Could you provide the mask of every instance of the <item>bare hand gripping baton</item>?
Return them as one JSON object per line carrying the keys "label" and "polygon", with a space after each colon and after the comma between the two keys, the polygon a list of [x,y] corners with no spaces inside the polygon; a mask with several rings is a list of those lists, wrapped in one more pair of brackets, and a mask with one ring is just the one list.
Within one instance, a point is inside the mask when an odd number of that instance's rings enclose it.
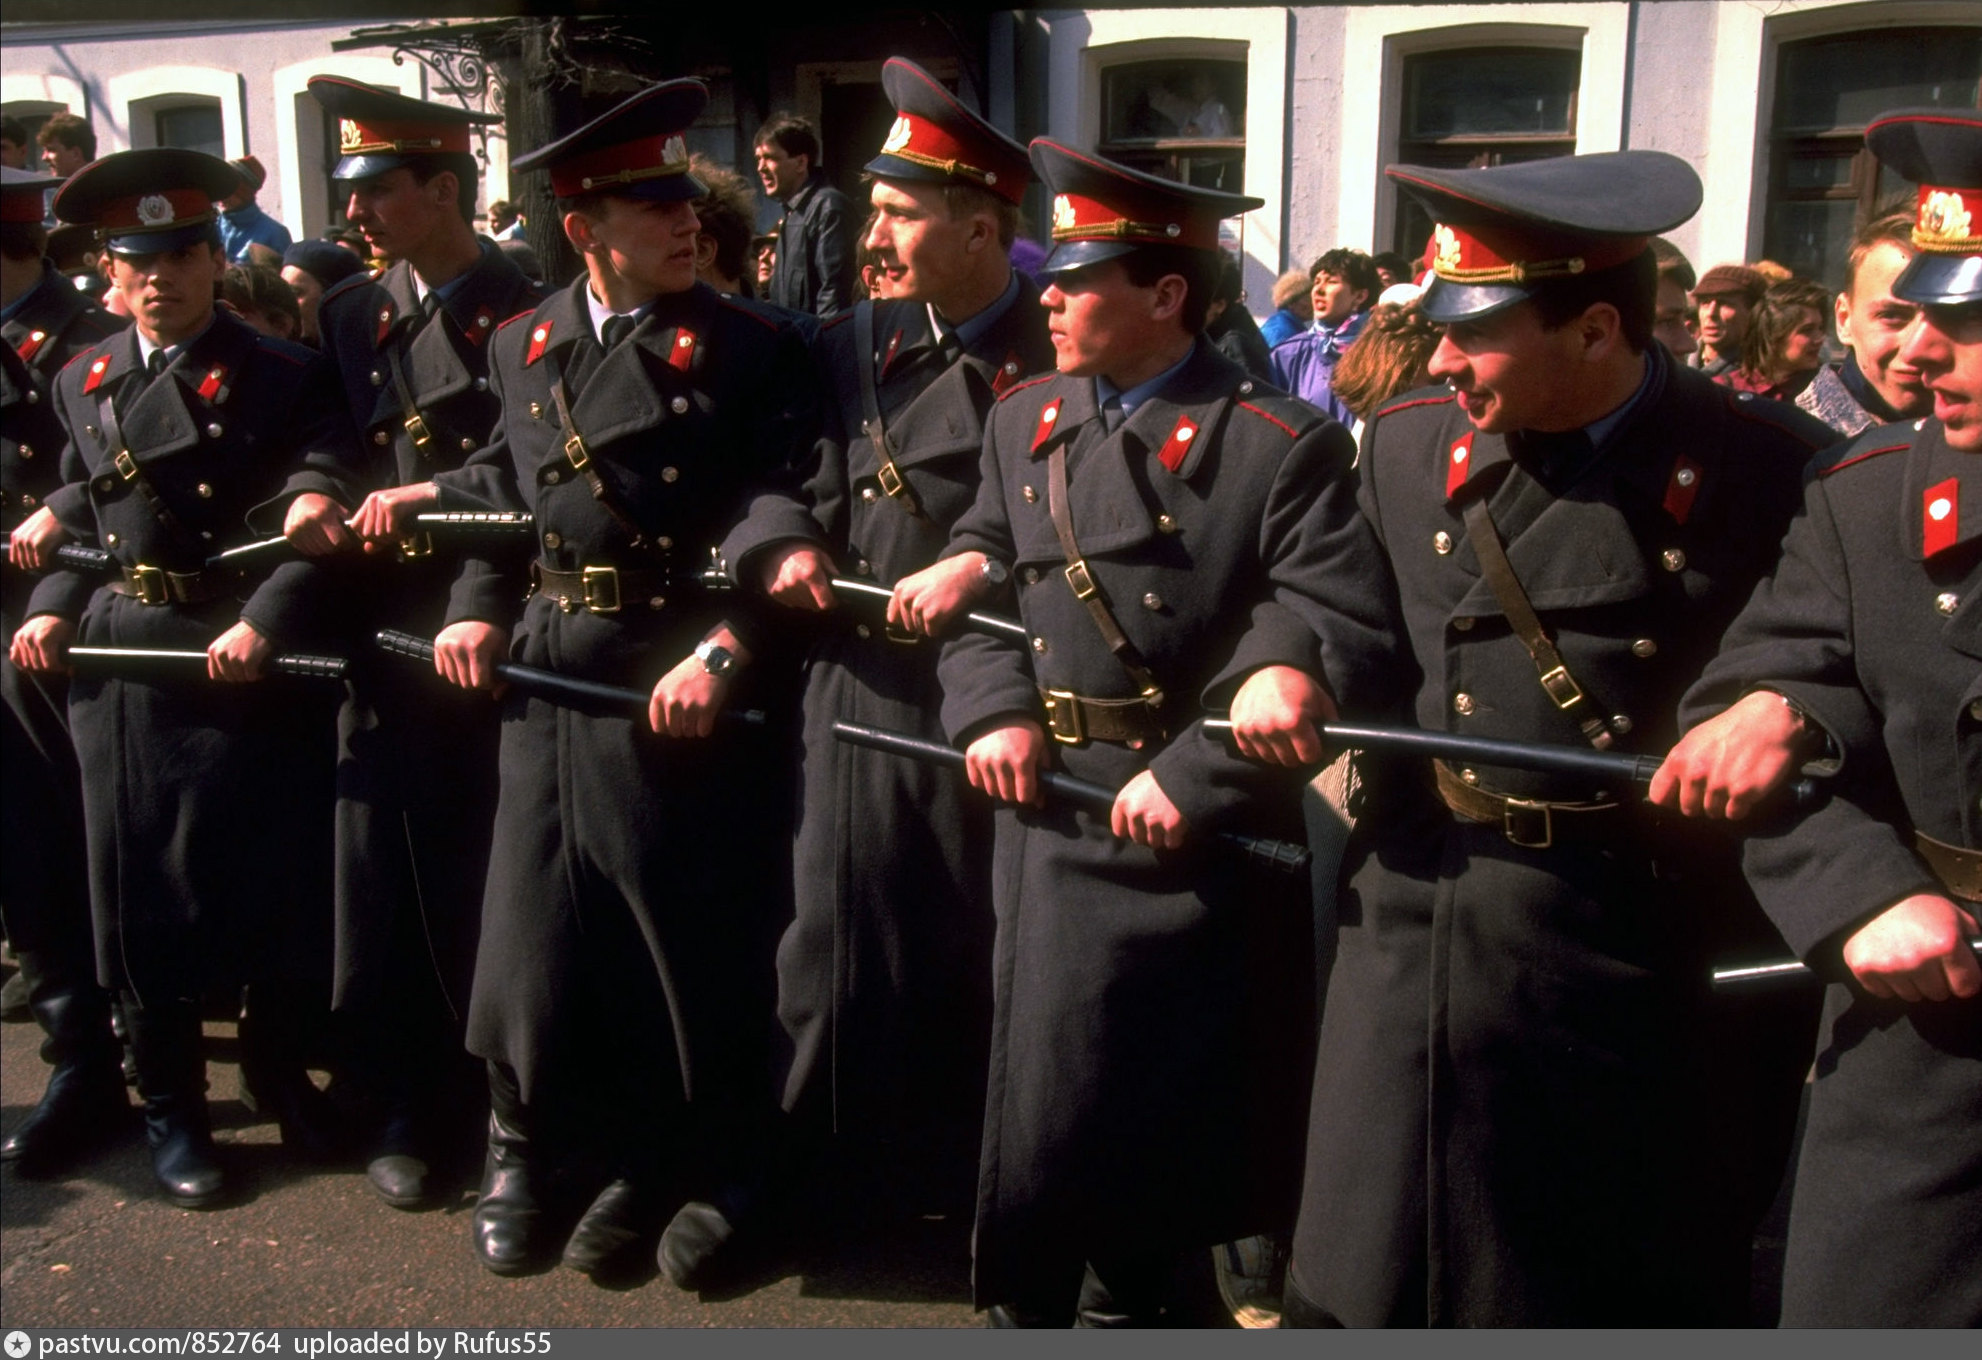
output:
{"label": "bare hand gripping baton", "polygon": [[[951,747],[893,731],[837,721],[832,730],[837,740],[936,765],[962,770],[966,766],[964,753]],[[1289,842],[1234,833],[1217,833],[1216,840],[1242,852],[1251,865],[1285,875],[1296,876],[1308,874],[1311,855],[1307,847]],[[1108,817],[1116,801],[1116,790],[1055,771],[1041,770],[1039,776],[1049,796],[1098,816]]]}
{"label": "bare hand gripping baton", "polygon": [[[505,661],[494,664],[495,675],[520,690],[559,704],[576,707],[604,707],[624,709],[644,723],[649,710],[649,692],[601,683],[527,665]],[[385,652],[433,664],[436,648],[431,640],[395,630],[381,630],[376,636],[377,645]],[[724,708],[716,715],[721,722],[757,727],[765,726],[766,716],[762,709],[736,710]]]}
{"label": "bare hand gripping baton", "polygon": [[[110,572],[115,565],[109,553],[104,549],[66,542],[53,550],[53,565],[88,572]],[[11,553],[11,534],[6,534],[4,543],[0,543],[0,554]]]}

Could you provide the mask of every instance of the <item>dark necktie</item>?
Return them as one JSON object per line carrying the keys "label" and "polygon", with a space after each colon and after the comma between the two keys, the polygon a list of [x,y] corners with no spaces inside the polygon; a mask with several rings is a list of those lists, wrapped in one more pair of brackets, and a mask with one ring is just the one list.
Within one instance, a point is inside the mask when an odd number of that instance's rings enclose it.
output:
{"label": "dark necktie", "polygon": [[139,397],[167,369],[169,362],[163,349],[154,349],[148,356],[142,369],[131,379],[126,381],[116,399],[116,409],[120,415],[130,409]]}
{"label": "dark necktie", "polygon": [[629,316],[615,314],[606,320],[602,329],[602,346],[607,350],[613,349],[632,332],[637,323]]}
{"label": "dark necktie", "polygon": [[1594,454],[1594,447],[1587,433],[1581,428],[1569,431],[1548,433],[1521,430],[1515,438],[1513,451],[1518,461],[1542,484],[1558,494],[1574,482],[1588,466]]}
{"label": "dark necktie", "polygon": [[1125,417],[1119,396],[1111,396],[1102,403],[1101,414],[1105,430],[1111,433],[1119,429]]}
{"label": "dark necktie", "polygon": [[953,330],[943,335],[937,346],[940,364],[945,367],[951,366],[961,354],[963,347],[957,333]]}

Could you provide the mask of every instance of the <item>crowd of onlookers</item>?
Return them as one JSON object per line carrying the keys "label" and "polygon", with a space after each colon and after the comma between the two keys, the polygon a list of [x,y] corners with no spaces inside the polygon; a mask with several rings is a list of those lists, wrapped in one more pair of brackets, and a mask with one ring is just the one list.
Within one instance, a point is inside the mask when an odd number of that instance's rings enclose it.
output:
{"label": "crowd of onlookers", "polygon": [[[1673,356],[1735,390],[1796,404],[1848,436],[1875,422],[1918,417],[1932,406],[1918,375],[1898,361],[1899,337],[1917,308],[1892,296],[1890,285],[1911,257],[1911,209],[1898,202],[1874,214],[1852,242],[1843,289],[1836,293],[1769,260],[1717,264],[1700,273],[1670,241],[1656,240],[1659,286],[1654,334]],[[1424,265],[1400,254],[1338,247],[1275,281],[1269,314],[1256,322],[1245,306],[1236,259],[1229,262],[1206,329],[1215,344],[1254,375],[1314,404],[1355,429],[1392,396],[1429,382],[1427,366],[1441,334],[1416,308]],[[874,221],[860,222],[821,168],[819,134],[807,120],[782,114],[760,129],[755,140],[757,181],[785,213],[776,230],[758,232],[756,198],[745,175],[696,156],[695,172],[709,190],[695,205],[702,220],[701,276],[720,291],[760,298],[801,313],[827,318],[865,298],[890,296],[889,273],[867,245]],[[369,264],[362,233],[341,225],[300,242],[256,201],[268,173],[257,157],[235,159],[243,186],[222,205],[220,227],[231,268],[223,285],[225,302],[259,329],[279,337],[315,343],[315,306],[325,290]],[[51,176],[65,177],[96,157],[95,134],[86,120],[66,112],[50,118],[32,139],[15,119],[0,125],[0,162],[21,169],[36,155]],[[487,232],[535,280],[544,277],[516,205],[499,199],[488,206]],[[50,221],[49,257],[83,286],[94,284],[96,263],[85,233]],[[1030,274],[1044,250],[1022,234],[1011,255],[1016,268]]]}

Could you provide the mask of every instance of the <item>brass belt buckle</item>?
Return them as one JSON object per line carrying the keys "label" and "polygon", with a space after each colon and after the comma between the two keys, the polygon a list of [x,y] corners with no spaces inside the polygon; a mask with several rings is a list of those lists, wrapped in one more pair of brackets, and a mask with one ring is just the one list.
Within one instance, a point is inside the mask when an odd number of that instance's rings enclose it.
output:
{"label": "brass belt buckle", "polygon": [[161,606],[171,603],[171,592],[165,571],[161,568],[142,564],[130,569],[130,582],[140,602],[147,605]]}
{"label": "brass belt buckle", "polygon": [[564,453],[573,468],[582,472],[589,463],[589,455],[581,435],[574,433],[568,436],[564,444]]}
{"label": "brass belt buckle", "polygon": [[617,613],[621,608],[620,585],[617,568],[609,566],[587,566],[582,569],[582,585],[584,606],[589,611],[602,614]]}
{"label": "brass belt buckle", "polygon": [[1084,559],[1079,559],[1064,568],[1064,574],[1076,598],[1084,601],[1094,595],[1098,588]]}
{"label": "brass belt buckle", "polygon": [[882,461],[877,474],[877,479],[884,494],[892,498],[900,497],[906,489],[905,481],[895,464],[891,461]]}
{"label": "brass belt buckle", "polygon": [[1083,745],[1087,740],[1077,695],[1069,691],[1046,689],[1044,700],[1048,730],[1057,742],[1068,745]]}
{"label": "brass belt buckle", "polygon": [[422,559],[432,556],[434,551],[432,537],[430,531],[421,531],[399,539],[398,548],[401,558],[408,561]]}
{"label": "brass belt buckle", "polygon": [[411,437],[416,448],[423,449],[432,441],[432,434],[420,414],[416,412],[405,419],[403,423],[404,427]]}
{"label": "brass belt buckle", "polygon": [[1540,676],[1541,686],[1560,710],[1566,710],[1582,700],[1584,695],[1576,681],[1567,671],[1565,666],[1558,665]]}
{"label": "brass belt buckle", "polygon": [[[1547,801],[1506,797],[1502,805],[1503,835],[1512,844],[1523,848],[1542,849],[1552,848],[1553,841],[1552,812]],[[1540,839],[1525,839],[1521,833],[1533,825],[1522,818],[1516,815],[1540,813]]]}
{"label": "brass belt buckle", "polygon": [[113,464],[123,479],[128,481],[133,480],[139,475],[139,469],[130,453],[126,450],[118,452],[113,459]]}

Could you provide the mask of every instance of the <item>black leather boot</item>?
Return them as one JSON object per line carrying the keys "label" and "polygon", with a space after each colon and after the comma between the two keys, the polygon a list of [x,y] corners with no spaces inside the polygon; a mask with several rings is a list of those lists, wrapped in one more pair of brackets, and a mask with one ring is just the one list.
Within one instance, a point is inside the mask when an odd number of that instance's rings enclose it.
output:
{"label": "black leather boot", "polygon": [[563,1254],[563,1265],[599,1280],[625,1278],[648,1268],[662,1224],[662,1202],[649,1176],[623,1175],[614,1179],[596,1196],[572,1232]]}
{"label": "black leather boot", "polygon": [[0,1161],[13,1162],[19,1175],[30,1178],[60,1175],[92,1149],[131,1126],[131,1110],[124,1090],[120,1046],[111,1029],[109,997],[91,981],[59,978],[42,969],[24,967],[23,975],[36,979],[30,993],[30,1005],[45,1034],[40,1056],[54,1067],[40,1101],[0,1146]]}
{"label": "black leather boot", "polygon": [[374,1191],[388,1204],[396,1208],[413,1209],[425,1203],[430,1192],[431,1169],[420,1120],[408,1104],[396,1104],[388,1111],[379,1135],[372,1147],[367,1166],[367,1178]]}
{"label": "black leather boot", "polygon": [[177,1000],[156,1001],[145,1007],[126,995],[125,1014],[140,1081],[146,1131],[156,1181],[169,1199],[184,1208],[205,1208],[217,1203],[225,1192],[225,1180],[211,1136],[206,1100],[198,1003]]}
{"label": "black leather boot", "polygon": [[541,1172],[533,1167],[528,1112],[522,1103],[514,1074],[498,1063],[489,1063],[490,1113],[487,1157],[478,1201],[473,1217],[473,1239],[476,1256],[487,1269],[499,1275],[523,1274],[539,1264],[544,1254],[544,1208],[539,1199],[546,1190]]}
{"label": "black leather boot", "polygon": [[313,1083],[305,1067],[306,1013],[292,1001],[278,997],[272,985],[257,983],[248,987],[239,1027],[242,1081],[253,1093],[257,1112],[276,1118],[284,1147],[308,1162],[333,1163],[345,1154],[348,1142],[340,1114],[328,1096]]}

